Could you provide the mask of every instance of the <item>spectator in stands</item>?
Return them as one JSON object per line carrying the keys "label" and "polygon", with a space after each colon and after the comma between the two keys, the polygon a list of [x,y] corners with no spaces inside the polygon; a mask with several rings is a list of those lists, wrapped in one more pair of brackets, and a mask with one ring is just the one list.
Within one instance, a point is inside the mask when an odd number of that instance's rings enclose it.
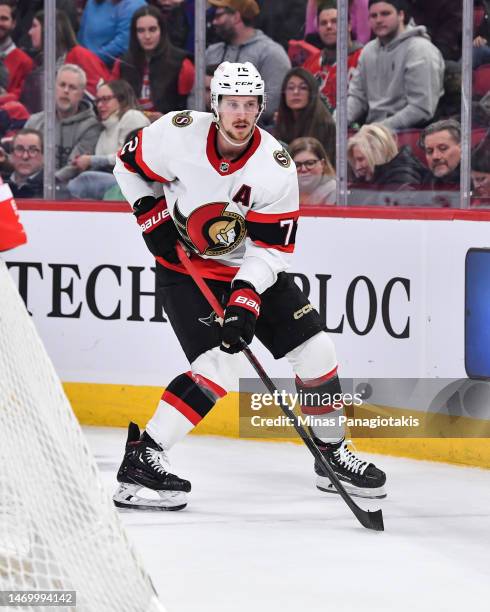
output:
{"label": "spectator in stands", "polygon": [[422,131],[420,139],[420,146],[425,152],[426,159],[430,172],[425,176],[424,184],[434,189],[443,189],[448,190],[460,188],[461,137],[461,126],[459,122],[453,119],[446,119],[431,124]]}
{"label": "spectator in stands", "polygon": [[113,71],[113,78],[122,78],[130,83],[142,109],[146,111],[164,113],[185,108],[186,104],[186,98],[192,88],[194,80],[194,66],[187,56],[187,52],[174,46],[168,39],[165,22],[161,13],[155,6],[146,6],[139,9],[134,13],[131,24],[130,47],[128,53],[115,63]]}
{"label": "spectator in stands", "polygon": [[10,156],[10,160],[13,170],[8,182],[15,198],[43,198],[43,140],[42,133],[37,130],[25,128],[19,131],[14,138],[12,144],[12,152]]}
{"label": "spectator in stands", "polygon": [[82,16],[79,34],[79,40],[82,45],[95,53],[111,68],[115,60],[126,52],[128,48],[130,23],[133,15],[136,10],[146,4],[145,0],[88,0]]}
{"label": "spectator in stands", "polygon": [[117,153],[124,143],[129,133],[134,130],[148,126],[150,122],[144,114],[137,107],[137,102],[132,88],[125,80],[118,80],[104,84],[99,87],[95,98],[99,116],[103,129],[97,141],[94,155],[84,154],[75,157],[71,162],[80,174],[68,183],[68,188],[72,196],[77,198],[102,199],[106,190],[117,184],[112,172],[114,167]]}
{"label": "spectator in stands", "polygon": [[[96,54],[78,44],[68,17],[61,11],[56,11],[56,52],[57,64],[76,64],[83,69],[87,77],[87,90],[91,95],[95,95],[97,84],[101,81],[109,80],[110,73],[107,67]],[[29,33],[31,40],[32,49],[36,51],[35,59],[36,67],[25,79],[20,98],[31,113],[39,112],[43,106],[44,85],[43,50],[44,11],[39,11],[34,17]]]}
{"label": "spectator in stands", "polygon": [[408,13],[413,17],[416,24],[425,26],[433,44],[439,49],[444,59],[454,61],[459,61],[462,54],[462,24],[463,20],[462,11],[463,4],[462,0],[406,0]]}
{"label": "spectator in stands", "polygon": [[297,168],[300,197],[300,205],[336,205],[336,179],[335,172],[321,143],[314,137],[296,138],[289,146],[289,152]]}
{"label": "spectator in stands", "polygon": [[287,50],[290,39],[300,39],[304,38],[305,28],[305,13],[307,0],[282,0],[279,2],[276,0],[259,0],[260,12],[256,22],[257,27],[261,29],[264,33],[282,46]]}
{"label": "spectator in stands", "polygon": [[319,94],[318,84],[312,75],[301,67],[291,68],[284,79],[274,132],[275,137],[287,144],[300,137],[314,137],[318,139],[324,148],[331,163],[335,165],[336,139],[336,133],[335,124],[331,115]]}
{"label": "spectator in stands", "polygon": [[34,66],[32,59],[23,51],[16,46],[11,37],[16,23],[16,4],[15,0],[0,0],[0,57],[8,71],[9,75],[9,80],[7,86],[7,92],[11,94],[18,100],[24,79]]}
{"label": "spectator in stands", "polygon": [[424,26],[413,27],[407,24],[407,17],[404,0],[392,0],[384,2],[376,0],[369,0],[369,20],[376,39],[367,43],[360,57],[358,66],[350,83],[347,103],[348,123],[382,123],[394,130],[426,125],[433,117],[443,90],[444,63],[440,52],[430,41]]}
{"label": "spectator in stands", "polygon": [[[349,0],[349,21],[352,27],[352,38],[362,45],[366,44],[370,40],[371,34],[371,30],[368,18],[368,0]],[[323,7],[329,3],[328,0],[308,0],[306,15],[306,40],[311,43],[322,49],[324,45],[318,33],[318,13]]]}
{"label": "spectator in stands", "polygon": [[364,125],[354,136],[348,139],[348,160],[354,179],[353,184],[369,184],[383,187],[388,185],[391,189],[402,190],[410,186],[420,185],[425,175],[426,170],[419,160],[413,156],[408,145],[399,149],[394,133],[384,125],[378,124]]}
{"label": "spectator in stands", "polygon": [[150,3],[159,9],[166,24],[166,30],[171,43],[175,46],[183,49],[186,48],[187,43],[191,29],[191,25],[187,14],[184,0],[150,0]]}
{"label": "spectator in stands", "polygon": [[490,4],[489,0],[475,0],[475,5],[481,6],[484,10],[483,19],[474,33],[473,50],[473,68],[475,69],[484,64],[490,63]]}
{"label": "spectator in stands", "polygon": [[[16,44],[32,56],[31,39],[28,33],[37,12],[44,10],[44,0],[17,0],[16,23],[12,37]],[[74,0],[56,0],[56,9],[64,12],[67,16],[74,32],[78,32],[79,21],[77,11],[77,2]]]}
{"label": "spectator in stands", "polygon": [[471,164],[472,168],[471,172],[473,189],[472,194],[472,205],[481,205],[490,206],[490,139],[488,135],[473,151],[472,154]]}
{"label": "spectator in stands", "polygon": [[[83,97],[86,84],[86,76],[84,72],[79,66],[72,64],[64,64],[58,70],[56,80],[56,136],[55,141],[56,177],[60,182],[65,182],[74,176],[77,172],[71,162],[81,154],[92,154],[101,131],[101,127],[90,104]],[[24,127],[41,131],[44,127],[44,112],[40,112],[31,116]]]}
{"label": "spectator in stands", "polygon": [[[252,62],[259,71],[266,84],[267,104],[261,119],[264,124],[271,123],[275,112],[278,108],[281,91],[281,84],[286,73],[291,66],[290,61],[284,49],[261,31],[253,27],[254,19],[259,15],[260,9],[255,0],[210,0],[210,4],[215,7],[213,26],[219,38],[223,41],[209,46],[206,50],[206,64],[218,64],[224,61],[237,62]],[[190,94],[189,107],[195,108],[194,95]]]}
{"label": "spectator in stands", "polygon": [[[333,111],[336,107],[336,78],[337,68],[336,64],[337,34],[337,0],[327,0],[320,4],[320,9],[318,15],[318,34],[324,45],[323,50],[311,56],[304,64],[304,68],[313,74],[319,83],[320,91],[325,98],[330,110]],[[350,34],[351,28],[349,22],[348,61],[349,80],[357,66],[362,49],[362,45],[352,41]]]}

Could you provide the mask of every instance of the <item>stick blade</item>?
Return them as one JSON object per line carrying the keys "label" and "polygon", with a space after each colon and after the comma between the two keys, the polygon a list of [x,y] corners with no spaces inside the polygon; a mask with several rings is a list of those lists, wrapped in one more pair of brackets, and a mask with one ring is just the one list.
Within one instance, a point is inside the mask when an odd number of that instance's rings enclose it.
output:
{"label": "stick blade", "polygon": [[361,511],[361,513],[357,514],[357,518],[363,526],[369,529],[376,531],[384,531],[384,524],[382,512],[381,510],[372,511]]}

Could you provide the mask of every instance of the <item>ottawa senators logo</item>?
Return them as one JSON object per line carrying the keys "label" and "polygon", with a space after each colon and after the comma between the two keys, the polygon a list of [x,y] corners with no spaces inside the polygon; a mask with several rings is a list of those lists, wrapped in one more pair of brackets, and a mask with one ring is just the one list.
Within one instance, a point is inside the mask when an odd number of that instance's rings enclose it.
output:
{"label": "ottawa senators logo", "polygon": [[193,121],[193,119],[190,114],[192,112],[187,110],[182,112],[175,115],[172,119],[172,124],[175,126],[180,128],[189,126]]}
{"label": "ottawa senators logo", "polygon": [[273,156],[276,162],[280,165],[286,168],[288,168],[291,164],[291,158],[288,152],[283,148],[282,150],[278,150],[274,151]]}
{"label": "ottawa senators logo", "polygon": [[187,218],[180,212],[177,201],[174,208],[174,220],[179,231],[187,242],[200,254],[210,256],[220,256],[232,251],[243,241],[246,233],[245,220],[241,215],[227,210],[228,202],[217,202],[206,204],[196,209]]}

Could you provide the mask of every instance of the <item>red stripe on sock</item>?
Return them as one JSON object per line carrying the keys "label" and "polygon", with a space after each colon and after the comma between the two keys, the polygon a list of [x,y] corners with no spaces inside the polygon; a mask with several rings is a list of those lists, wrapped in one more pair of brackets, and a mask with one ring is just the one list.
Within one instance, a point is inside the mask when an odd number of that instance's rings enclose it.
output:
{"label": "red stripe on sock", "polygon": [[224,397],[228,392],[223,388],[209,379],[200,374],[193,373],[191,370],[185,373],[197,384],[207,388],[215,395],[219,398]]}
{"label": "red stripe on sock", "polygon": [[202,419],[202,416],[197,413],[192,407],[169,391],[165,391],[162,396],[162,400],[168,403],[187,418],[193,425],[197,425]]}
{"label": "red stripe on sock", "polygon": [[338,365],[333,370],[322,376],[314,379],[310,379],[306,381],[301,380],[297,375],[296,380],[301,386],[306,387],[316,387],[337,375]]}

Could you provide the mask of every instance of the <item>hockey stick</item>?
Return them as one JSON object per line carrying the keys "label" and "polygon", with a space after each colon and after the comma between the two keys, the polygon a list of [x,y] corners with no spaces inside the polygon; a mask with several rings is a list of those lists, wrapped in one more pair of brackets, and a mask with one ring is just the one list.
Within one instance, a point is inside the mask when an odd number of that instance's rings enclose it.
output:
{"label": "hockey stick", "polygon": [[[279,405],[284,414],[290,419],[296,431],[315,458],[322,466],[337,491],[363,526],[371,530],[380,531],[384,530],[382,511],[378,510],[372,512],[364,510],[357,505],[348,494],[332,468],[326,460],[312,439],[299,421],[292,408],[279,400]],[[182,246],[178,244],[176,248],[179,259],[219,318],[224,318],[224,310],[190,259]],[[275,397],[280,397],[278,390],[246,343],[242,341],[242,351],[265,386]]]}

